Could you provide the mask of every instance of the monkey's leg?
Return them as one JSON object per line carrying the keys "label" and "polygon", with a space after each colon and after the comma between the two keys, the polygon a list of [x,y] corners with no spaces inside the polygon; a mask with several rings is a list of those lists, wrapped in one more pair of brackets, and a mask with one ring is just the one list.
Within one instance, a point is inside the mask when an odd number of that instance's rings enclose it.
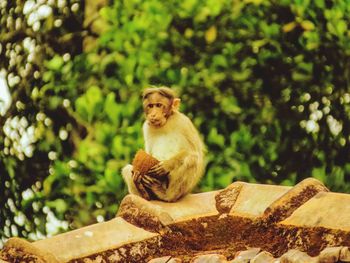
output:
{"label": "monkey's leg", "polygon": [[133,171],[133,166],[129,164],[123,168],[122,173],[124,180],[128,186],[128,190],[130,194],[134,194],[142,197],[148,200],[151,200],[150,196],[145,187],[142,183],[142,177],[141,177],[139,172],[135,171]]}
{"label": "monkey's leg", "polygon": [[131,164],[127,164],[122,170],[122,175],[124,180],[127,185],[128,189],[128,191],[130,194],[134,194],[140,196],[142,196],[140,192],[138,190],[133,180],[133,175],[132,177],[133,171],[133,167]]}
{"label": "monkey's leg", "polygon": [[175,164],[173,170],[170,171],[169,178],[169,184],[167,188],[166,186],[165,192],[154,191],[158,198],[164,201],[173,202],[177,200],[183,196],[189,193],[198,182],[200,178],[202,173],[198,163],[199,163],[199,158],[196,153],[184,155],[182,160],[177,156],[167,161],[168,162],[174,162]]}

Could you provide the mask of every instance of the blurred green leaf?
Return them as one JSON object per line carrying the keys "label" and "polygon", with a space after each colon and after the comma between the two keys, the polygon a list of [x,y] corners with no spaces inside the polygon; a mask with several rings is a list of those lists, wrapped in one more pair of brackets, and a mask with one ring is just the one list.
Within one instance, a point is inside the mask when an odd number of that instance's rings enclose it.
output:
{"label": "blurred green leaf", "polygon": [[64,213],[66,212],[68,208],[68,204],[62,199],[57,199],[53,201],[49,201],[45,204],[53,210],[55,210],[59,213]]}
{"label": "blurred green leaf", "polygon": [[224,147],[225,141],[224,136],[218,133],[217,129],[216,128],[212,128],[208,136],[208,143],[219,146],[220,147]]}
{"label": "blurred green leaf", "polygon": [[54,56],[51,60],[46,63],[47,68],[51,70],[56,71],[60,70],[63,65],[64,62],[62,57],[58,55]]}

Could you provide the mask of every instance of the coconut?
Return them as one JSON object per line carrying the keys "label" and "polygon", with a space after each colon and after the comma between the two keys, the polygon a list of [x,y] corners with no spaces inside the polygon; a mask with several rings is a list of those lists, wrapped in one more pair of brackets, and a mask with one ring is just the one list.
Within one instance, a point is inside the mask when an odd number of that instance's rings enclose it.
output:
{"label": "coconut", "polygon": [[155,158],[147,153],[143,150],[138,150],[138,151],[135,156],[132,163],[134,169],[140,173],[142,175],[146,174],[149,170],[151,168],[160,162]]}

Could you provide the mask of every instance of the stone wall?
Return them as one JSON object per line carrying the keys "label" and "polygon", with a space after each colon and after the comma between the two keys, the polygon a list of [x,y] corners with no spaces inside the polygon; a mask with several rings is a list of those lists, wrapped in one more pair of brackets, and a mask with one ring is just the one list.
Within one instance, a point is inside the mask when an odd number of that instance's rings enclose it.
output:
{"label": "stone wall", "polygon": [[309,178],[294,187],[254,184],[237,182],[220,191],[189,195],[175,203],[167,203],[159,201],[147,201],[137,196],[129,195],[122,202],[116,218],[106,222],[96,224],[32,243],[21,239],[15,238],[9,240],[0,254],[1,259],[10,262],[256,262],[350,262],[349,250],[350,244],[350,195],[330,192],[324,185],[315,179]]}

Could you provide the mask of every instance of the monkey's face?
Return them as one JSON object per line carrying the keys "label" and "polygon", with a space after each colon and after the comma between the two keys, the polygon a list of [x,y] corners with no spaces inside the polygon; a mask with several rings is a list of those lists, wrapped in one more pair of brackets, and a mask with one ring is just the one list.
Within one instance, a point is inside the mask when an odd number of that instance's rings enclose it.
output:
{"label": "monkey's face", "polygon": [[164,126],[167,121],[168,118],[171,114],[172,108],[172,104],[171,100],[165,97],[158,93],[154,93],[149,95],[145,98],[143,102],[143,106],[146,117],[146,119],[151,126],[158,128]]}

